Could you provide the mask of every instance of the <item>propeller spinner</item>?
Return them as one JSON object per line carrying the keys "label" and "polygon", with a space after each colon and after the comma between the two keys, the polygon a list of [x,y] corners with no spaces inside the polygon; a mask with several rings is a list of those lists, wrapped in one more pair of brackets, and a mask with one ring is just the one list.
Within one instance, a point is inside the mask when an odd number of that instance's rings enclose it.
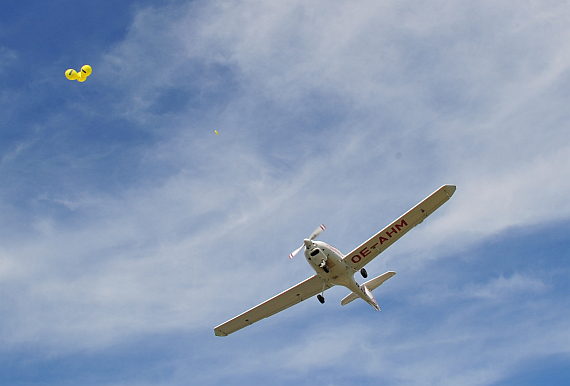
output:
{"label": "propeller spinner", "polygon": [[321,224],[310,236],[309,238],[304,240],[304,244],[296,250],[289,255],[290,260],[304,248],[308,246],[310,246],[310,241],[312,240],[323,232],[326,228],[324,224]]}

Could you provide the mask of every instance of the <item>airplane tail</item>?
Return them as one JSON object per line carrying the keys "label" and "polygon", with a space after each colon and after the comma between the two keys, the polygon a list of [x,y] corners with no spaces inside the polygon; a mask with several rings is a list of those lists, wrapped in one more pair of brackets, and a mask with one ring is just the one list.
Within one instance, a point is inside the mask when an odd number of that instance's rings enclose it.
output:
{"label": "airplane tail", "polygon": [[[378,287],[387,280],[397,273],[393,271],[389,271],[375,278],[368,281],[361,286],[361,290],[365,296],[369,298],[369,301],[363,298],[377,310],[380,310],[377,303],[372,295],[371,291]],[[343,306],[362,296],[357,295],[356,293],[352,292],[341,301],[341,305]]]}
{"label": "airplane tail", "polygon": [[379,305],[378,304],[371,292],[367,287],[366,285],[361,285],[361,290],[364,295],[363,300],[364,300],[373,307],[376,311],[380,311]]}

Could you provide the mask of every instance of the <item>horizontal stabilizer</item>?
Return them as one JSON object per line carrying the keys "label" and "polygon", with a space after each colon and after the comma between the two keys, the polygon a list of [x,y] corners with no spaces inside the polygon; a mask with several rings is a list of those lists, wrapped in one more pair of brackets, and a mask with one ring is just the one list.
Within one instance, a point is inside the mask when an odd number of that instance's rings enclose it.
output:
{"label": "horizontal stabilizer", "polygon": [[[364,284],[370,291],[374,290],[387,280],[397,273],[393,271],[389,271],[375,278],[370,280]],[[343,306],[360,297],[352,292],[341,301],[341,305]]]}

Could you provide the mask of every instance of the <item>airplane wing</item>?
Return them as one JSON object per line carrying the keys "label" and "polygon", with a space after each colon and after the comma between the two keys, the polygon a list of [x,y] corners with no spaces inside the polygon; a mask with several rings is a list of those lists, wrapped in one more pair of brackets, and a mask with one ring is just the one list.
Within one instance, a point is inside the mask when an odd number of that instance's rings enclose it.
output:
{"label": "airplane wing", "polygon": [[[220,325],[214,328],[215,336],[226,336],[258,321],[273,315],[323,291],[323,280],[315,275],[283,292],[251,309]],[[332,288],[327,283],[325,289]]]}
{"label": "airplane wing", "polygon": [[344,259],[348,266],[356,270],[359,270],[371,261],[407,232],[420,223],[443,204],[450,199],[457,187],[453,185],[444,185],[392,223],[362,244],[346,255]]}

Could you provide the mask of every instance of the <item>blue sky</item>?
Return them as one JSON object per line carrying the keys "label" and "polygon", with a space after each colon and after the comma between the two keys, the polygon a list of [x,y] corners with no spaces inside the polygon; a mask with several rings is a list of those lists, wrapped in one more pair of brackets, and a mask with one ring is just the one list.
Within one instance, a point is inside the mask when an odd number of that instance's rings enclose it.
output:
{"label": "blue sky", "polygon": [[[251,1],[227,1],[39,2],[4,1],[0,7],[0,226],[0,381],[13,385],[171,385],[206,384],[343,385],[508,385],[567,384],[570,380],[570,254],[570,94],[570,8],[566,1],[431,1]],[[225,338],[215,337],[212,328],[313,274],[303,258],[286,258],[320,222],[328,228],[319,238],[347,253],[445,183],[458,185],[452,200],[366,267],[373,277],[391,269],[399,273],[374,292],[382,313],[359,301],[340,307],[346,288],[329,289],[324,306],[314,298]],[[63,71],[90,63],[94,71],[85,83],[67,81]]]}

